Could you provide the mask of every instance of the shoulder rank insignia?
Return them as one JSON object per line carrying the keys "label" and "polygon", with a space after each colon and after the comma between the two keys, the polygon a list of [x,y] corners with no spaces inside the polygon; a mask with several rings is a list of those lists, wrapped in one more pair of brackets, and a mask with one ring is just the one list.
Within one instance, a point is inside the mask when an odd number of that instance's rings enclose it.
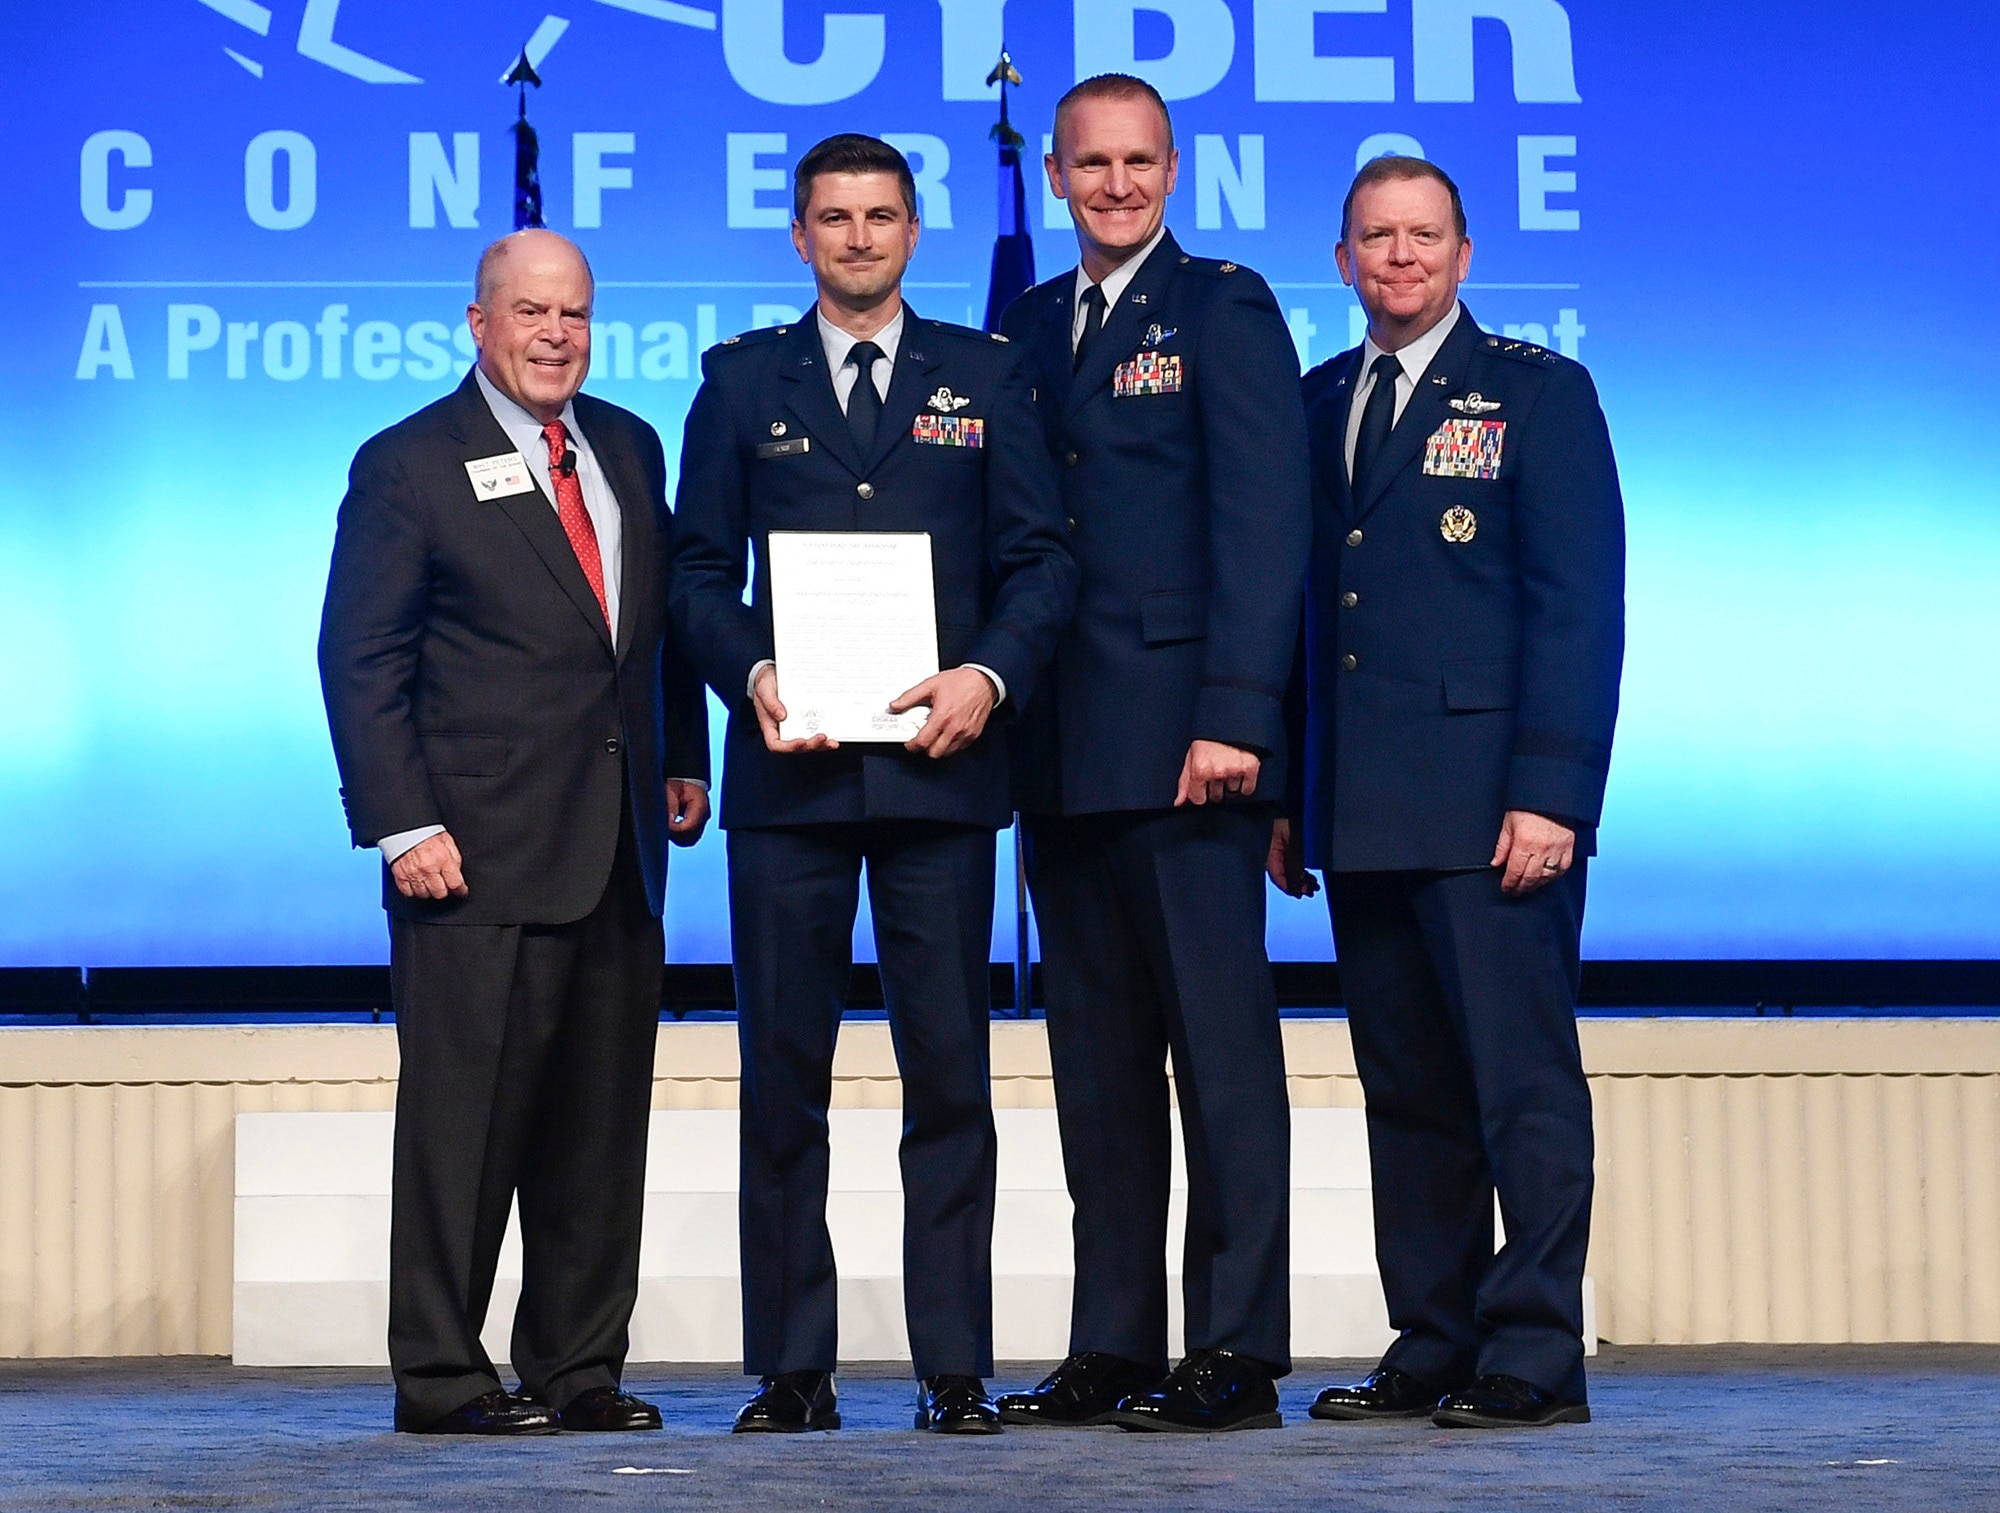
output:
{"label": "shoulder rank insignia", "polygon": [[1455,397],[1446,401],[1450,408],[1463,414],[1476,416],[1490,413],[1502,407],[1501,402],[1487,400],[1476,390],[1462,397]]}
{"label": "shoulder rank insignia", "polygon": [[1177,334],[1177,328],[1169,327],[1164,328],[1158,323],[1152,323],[1147,329],[1140,344],[1142,349],[1156,348]]}
{"label": "shoulder rank insignia", "polygon": [[1238,265],[1232,262],[1225,261],[1218,265],[1217,271],[1224,274],[1231,273],[1238,270]]}
{"label": "shoulder rank insignia", "polygon": [[972,402],[970,398],[956,395],[949,387],[941,386],[926,401],[927,407],[944,414],[950,414],[966,407]]}
{"label": "shoulder rank insignia", "polygon": [[1012,339],[1001,333],[995,332],[993,333],[988,333],[992,341],[998,343],[1008,343]]}

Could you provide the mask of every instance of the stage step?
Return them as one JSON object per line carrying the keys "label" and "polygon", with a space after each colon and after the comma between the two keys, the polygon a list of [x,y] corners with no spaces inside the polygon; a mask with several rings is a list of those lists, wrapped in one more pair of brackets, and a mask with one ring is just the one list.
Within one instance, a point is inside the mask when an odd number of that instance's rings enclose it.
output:
{"label": "stage step", "polygon": [[[291,1112],[237,1114],[233,1358],[240,1365],[384,1365],[393,1114]],[[651,1117],[639,1298],[631,1328],[633,1361],[739,1361],[741,1325],[737,1240],[737,1111],[656,1110]],[[1365,1127],[1360,1109],[1303,1108],[1293,1110],[1292,1305],[1295,1355],[1372,1357],[1391,1339],[1374,1264]],[[1054,1360],[1066,1351],[1071,1284],[1070,1202],[1065,1190],[1055,1116],[1052,1109],[1000,1109],[994,1256],[995,1354],[1002,1360]],[[840,1274],[841,1356],[852,1361],[909,1359],[902,1307],[900,1183],[896,1155],[902,1113],[892,1108],[833,1110],[828,1212]],[[510,1222],[483,1341],[495,1360],[504,1360],[520,1276],[519,1230]],[[1185,1209],[1185,1179],[1177,1129],[1168,1257],[1177,1261]],[[1172,1349],[1180,1349],[1179,1268],[1169,1265]],[[1595,1351],[1594,1295],[1586,1282],[1586,1346]]]}

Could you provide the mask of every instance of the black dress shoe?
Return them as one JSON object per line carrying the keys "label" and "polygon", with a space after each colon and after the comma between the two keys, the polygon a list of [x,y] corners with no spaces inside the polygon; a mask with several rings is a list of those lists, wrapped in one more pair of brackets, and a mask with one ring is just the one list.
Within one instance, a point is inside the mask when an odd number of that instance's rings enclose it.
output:
{"label": "black dress shoe", "polygon": [[995,1404],[988,1398],[985,1386],[978,1377],[962,1375],[940,1375],[920,1381],[914,1425],[916,1429],[945,1434],[989,1435],[1002,1433],[1001,1419]]}
{"label": "black dress shoe", "polygon": [[758,1392],[738,1411],[732,1433],[770,1432],[791,1433],[837,1429],[842,1426],[831,1372],[807,1370],[762,1377]]}
{"label": "black dress shoe", "polygon": [[1209,1349],[1191,1352],[1157,1388],[1124,1399],[1113,1420],[1126,1429],[1146,1431],[1203,1432],[1282,1427],[1274,1375],[1264,1363],[1224,1350]]}
{"label": "black dress shoe", "polygon": [[1121,1357],[1101,1352],[1072,1354],[1031,1391],[1001,1395],[996,1404],[1002,1422],[1013,1424],[1075,1427],[1112,1424],[1119,1403],[1127,1396],[1143,1393],[1160,1384],[1162,1373]]}
{"label": "black dress shoe", "polygon": [[1468,1387],[1444,1397],[1432,1414],[1433,1422],[1442,1427],[1504,1428],[1509,1427],[1540,1427],[1563,1423],[1589,1423],[1591,1414],[1585,1400],[1564,1401],[1521,1379],[1503,1374],[1482,1374]]}
{"label": "black dress shoe", "polygon": [[553,1434],[559,1426],[557,1416],[547,1405],[494,1388],[442,1417],[417,1425],[405,1424],[399,1412],[397,1428],[401,1431],[428,1434],[515,1436]]}
{"label": "black dress shoe", "polygon": [[587,1388],[559,1412],[560,1427],[566,1431],[597,1432],[647,1431],[662,1429],[662,1418],[657,1406],[612,1387]]}
{"label": "black dress shoe", "polygon": [[1395,1368],[1378,1368],[1358,1384],[1331,1386],[1321,1391],[1309,1410],[1311,1418],[1336,1421],[1429,1417],[1447,1394],[1445,1389]]}

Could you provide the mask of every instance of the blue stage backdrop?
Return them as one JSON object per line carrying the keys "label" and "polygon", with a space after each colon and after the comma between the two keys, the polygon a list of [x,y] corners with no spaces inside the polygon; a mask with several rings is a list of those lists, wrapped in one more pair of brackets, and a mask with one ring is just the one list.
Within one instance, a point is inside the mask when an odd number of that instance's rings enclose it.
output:
{"label": "blue stage backdrop", "polygon": [[[510,225],[512,95],[498,80],[525,43],[547,81],[529,105],[541,133],[548,222],[583,244],[600,274],[592,390],[648,416],[675,450],[705,345],[738,329],[796,319],[811,291],[786,237],[788,168],[815,139],[842,129],[882,133],[912,156],[925,226],[909,293],[924,314],[977,323],[996,220],[995,102],[982,81],[1005,39],[1027,80],[1014,105],[1033,149],[1064,86],[1104,69],[1144,73],[1173,101],[1183,163],[1169,221],[1191,249],[1251,264],[1274,284],[1306,363],[1337,354],[1362,328],[1331,261],[1341,192],[1358,159],[1392,147],[1433,157],[1464,184],[1477,250],[1467,299],[1481,322],[1579,356],[1596,374],[1618,446],[1631,518],[1630,643],[1621,726],[1585,944],[1594,956],[1976,956],[2000,952],[2000,504],[1995,87],[2000,11],[1969,0],[1910,9],[1841,0],[1143,0],[86,0],[17,10],[10,48],[4,261],[18,340],[3,376],[11,464],[0,474],[0,963],[326,963],[383,959],[375,861],[347,849],[314,673],[313,642],[336,506],[357,444],[455,384],[472,352],[461,318],[477,249]],[[714,836],[675,862],[669,949],[677,961],[727,958],[722,849]],[[1273,899],[1273,953],[1295,959],[1330,953],[1323,912]],[[1065,215],[1031,185],[1043,275],[1074,263]]]}

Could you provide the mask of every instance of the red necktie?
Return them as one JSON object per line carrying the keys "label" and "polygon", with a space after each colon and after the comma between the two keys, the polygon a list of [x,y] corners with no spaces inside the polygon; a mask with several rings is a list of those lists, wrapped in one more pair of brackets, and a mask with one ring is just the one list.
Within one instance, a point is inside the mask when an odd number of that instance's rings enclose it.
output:
{"label": "red necktie", "polygon": [[586,508],[573,460],[565,471],[564,458],[570,456],[564,424],[558,420],[545,425],[543,431],[549,450],[550,475],[560,520],[586,578],[596,597],[608,625],[609,619],[600,552],[594,527]]}

